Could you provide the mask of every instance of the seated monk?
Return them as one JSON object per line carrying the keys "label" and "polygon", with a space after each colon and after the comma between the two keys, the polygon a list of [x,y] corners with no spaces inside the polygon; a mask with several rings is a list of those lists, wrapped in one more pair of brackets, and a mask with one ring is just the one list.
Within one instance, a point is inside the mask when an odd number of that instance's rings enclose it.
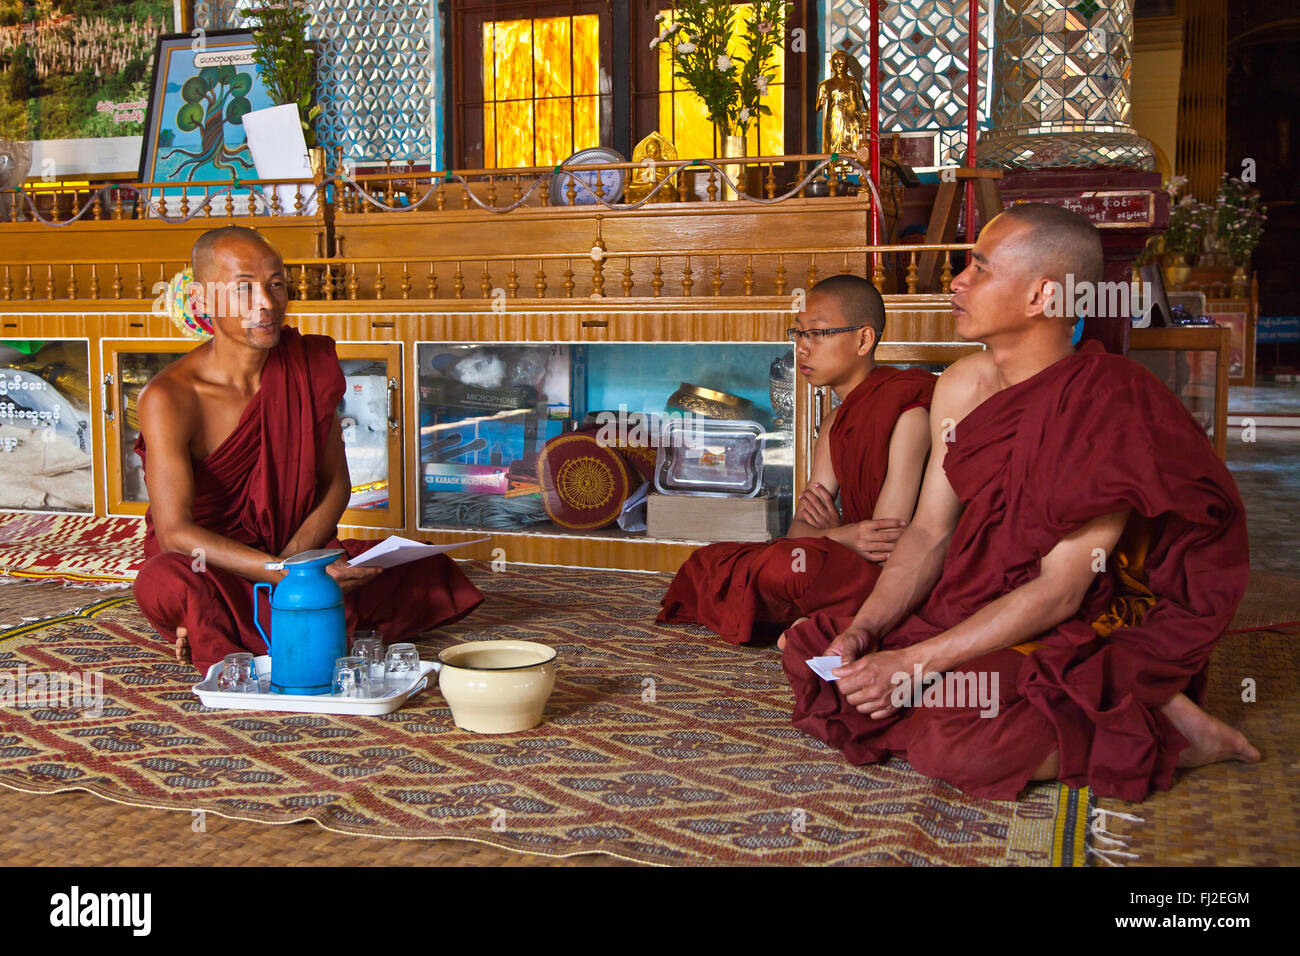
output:
{"label": "seated monk", "polygon": [[[253,584],[279,581],[286,572],[266,570],[265,563],[317,548],[343,548],[351,558],[374,542],[337,540],[337,524],[350,498],[350,480],[337,410],[345,384],[332,339],[283,327],[287,298],[285,267],[278,252],[256,232],[239,226],[206,232],[194,245],[191,304],[211,327],[212,338],[157,374],[137,400],[141,432],[136,448],[144,465],[150,503],[146,516],[145,562],[134,584],[135,597],[152,625],[180,648],[188,641],[194,664],[202,670],[234,651],[266,652],[253,620]],[[438,555],[389,570],[350,568],[343,556],[326,569],[343,589],[348,630],[378,629],[389,642],[465,616],[483,597],[449,557]],[[269,613],[263,601],[262,622],[269,627]]]}
{"label": "seated monk", "polygon": [[696,550],[678,572],[663,599],[659,623],[700,623],[732,643],[746,643],[756,636],[771,639],[799,617],[821,611],[848,620],[870,592],[902,528],[912,516],[928,451],[928,408],[937,378],[926,370],[876,366],[874,352],[884,328],[884,306],[880,294],[867,279],[840,274],[818,283],[809,294],[791,332],[799,371],[813,386],[829,386],[842,402],[823,423],[814,449],[810,479],[803,491],[786,537],[773,543],[718,543]]}
{"label": "seated monk", "polygon": [[[1014,799],[1031,780],[1055,780],[1133,802],[1171,785],[1175,767],[1260,758],[1242,734],[1201,710],[1209,657],[1243,596],[1249,571],[1245,514],[1235,484],[1202,430],[1175,395],[1137,362],[1104,351],[1095,341],[1072,347],[1073,308],[1048,305],[1072,273],[1076,290],[1103,277],[1100,234],[1085,218],[1053,205],[1017,205],[993,219],[979,236],[968,265],[952,284],[956,332],[988,350],[961,358],[941,376],[933,397],[931,453],[915,517],[902,534],[871,593],[847,628],[820,614],[795,625],[782,637],[783,664],[795,695],[794,723],[863,764],[901,754],[919,771],[987,799]],[[839,655],[838,681],[822,681],[804,662],[815,655]],[[975,678],[990,693],[972,701]],[[944,675],[922,691],[911,682]]]}

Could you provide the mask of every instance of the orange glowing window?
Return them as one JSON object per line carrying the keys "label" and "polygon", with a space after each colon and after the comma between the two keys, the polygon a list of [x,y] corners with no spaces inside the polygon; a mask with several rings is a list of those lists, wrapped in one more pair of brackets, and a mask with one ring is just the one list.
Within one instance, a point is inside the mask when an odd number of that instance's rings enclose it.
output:
{"label": "orange glowing window", "polygon": [[559,17],[490,21],[483,24],[484,168],[500,168],[556,165],[580,149],[600,145],[599,20],[598,14]]}
{"label": "orange glowing window", "polygon": [[[667,43],[659,46],[659,130],[672,140],[680,157],[712,157],[718,155],[714,145],[714,131],[702,101],[674,75],[671,56]],[[778,44],[774,61],[773,78],[761,102],[772,110],[772,116],[760,115],[756,122],[750,123],[746,139],[746,154],[750,156],[767,155],[782,155],[784,151],[785,100],[784,47]],[[728,44],[728,53],[733,56],[745,56],[741,25],[751,15],[752,4],[735,4],[736,33]],[[673,10],[662,10],[666,17],[664,27],[673,23]]]}

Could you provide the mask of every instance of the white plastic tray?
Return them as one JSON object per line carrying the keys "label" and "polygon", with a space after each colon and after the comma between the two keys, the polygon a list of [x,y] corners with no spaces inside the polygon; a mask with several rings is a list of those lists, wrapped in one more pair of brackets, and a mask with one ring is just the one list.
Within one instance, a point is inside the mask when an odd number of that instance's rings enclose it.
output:
{"label": "white plastic tray", "polygon": [[433,661],[420,661],[420,674],[404,689],[392,689],[382,696],[359,698],[348,698],[329,695],[290,695],[270,692],[271,658],[265,654],[254,658],[263,690],[262,694],[218,690],[217,683],[223,663],[219,661],[210,667],[205,678],[191,688],[203,704],[211,708],[265,711],[365,715],[379,715],[393,712],[427,687],[434,665]]}

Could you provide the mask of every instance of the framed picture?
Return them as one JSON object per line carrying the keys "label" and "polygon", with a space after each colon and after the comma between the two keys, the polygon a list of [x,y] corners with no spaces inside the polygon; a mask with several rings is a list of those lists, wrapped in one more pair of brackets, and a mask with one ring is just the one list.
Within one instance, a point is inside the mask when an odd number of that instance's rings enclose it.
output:
{"label": "framed picture", "polygon": [[1208,317],[1214,320],[1218,325],[1228,328],[1231,334],[1231,343],[1229,353],[1229,385],[1254,385],[1253,355],[1254,351],[1253,329],[1245,311],[1222,311],[1207,308]]}
{"label": "framed picture", "polygon": [[171,0],[0,0],[0,139],[32,142],[32,163],[25,175],[47,175],[56,178],[128,175],[137,168],[153,61],[151,57],[159,35],[182,28],[178,5]]}
{"label": "framed picture", "polygon": [[[141,182],[170,184],[150,192],[154,209],[160,196],[165,199],[169,215],[178,215],[184,194],[192,211],[210,187],[187,187],[189,183],[254,179],[257,174],[242,122],[244,114],[276,105],[261,81],[259,69],[253,61],[254,40],[251,32],[243,30],[209,31],[201,40],[185,33],[159,37],[155,54],[153,86],[149,101],[139,172]],[[235,214],[248,213],[249,189],[235,190]]]}

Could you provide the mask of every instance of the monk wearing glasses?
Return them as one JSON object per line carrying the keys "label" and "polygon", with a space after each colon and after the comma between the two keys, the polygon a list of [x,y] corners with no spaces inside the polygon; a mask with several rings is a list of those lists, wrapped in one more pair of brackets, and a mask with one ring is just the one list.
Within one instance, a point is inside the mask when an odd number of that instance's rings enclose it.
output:
{"label": "monk wearing glasses", "polygon": [[819,612],[847,624],[865,600],[914,509],[929,449],[929,404],[937,378],[926,370],[878,366],[873,357],[885,325],[884,300],[868,280],[850,275],[836,275],[814,286],[788,334],[794,344],[798,373],[815,387],[829,387],[842,402],[821,425],[814,451],[811,476],[800,497],[786,537],[772,543],[718,543],[696,550],[681,568],[664,597],[658,623],[700,623],[731,643],[771,640],[799,618]]}

